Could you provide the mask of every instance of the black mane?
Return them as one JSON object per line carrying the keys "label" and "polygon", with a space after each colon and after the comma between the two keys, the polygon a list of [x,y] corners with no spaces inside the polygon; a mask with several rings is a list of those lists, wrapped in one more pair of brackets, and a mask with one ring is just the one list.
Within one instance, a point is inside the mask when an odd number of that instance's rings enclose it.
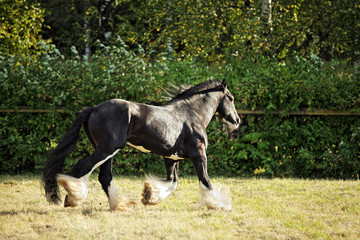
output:
{"label": "black mane", "polygon": [[221,81],[217,80],[213,80],[205,82],[204,82],[191,87],[177,94],[174,97],[173,96],[169,102],[170,103],[176,102],[176,101],[188,99],[194,96],[195,95],[201,94],[214,91],[220,91]]}

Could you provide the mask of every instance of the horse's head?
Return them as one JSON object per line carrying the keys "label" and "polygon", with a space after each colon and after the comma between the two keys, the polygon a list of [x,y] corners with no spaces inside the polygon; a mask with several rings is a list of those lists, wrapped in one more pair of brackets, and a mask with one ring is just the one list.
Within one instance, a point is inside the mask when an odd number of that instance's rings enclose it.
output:
{"label": "horse's head", "polygon": [[223,89],[224,94],[220,101],[219,106],[218,104],[217,112],[227,123],[229,125],[231,129],[235,129],[239,127],[241,120],[236,110],[234,103],[234,98],[232,94],[230,92],[227,87],[226,81],[225,80],[220,84]]}

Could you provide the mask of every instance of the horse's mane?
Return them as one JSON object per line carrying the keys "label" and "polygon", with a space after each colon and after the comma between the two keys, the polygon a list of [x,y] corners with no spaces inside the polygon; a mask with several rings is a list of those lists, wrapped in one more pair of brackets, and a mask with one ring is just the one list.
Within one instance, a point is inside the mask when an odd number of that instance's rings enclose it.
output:
{"label": "horse's mane", "polygon": [[206,82],[205,82],[192,86],[186,85],[182,85],[174,86],[176,85],[171,85],[171,89],[167,89],[166,92],[167,96],[169,100],[169,104],[180,100],[185,100],[190,98],[196,95],[208,92],[221,90],[217,88],[221,85],[221,81],[217,80],[211,80]]}

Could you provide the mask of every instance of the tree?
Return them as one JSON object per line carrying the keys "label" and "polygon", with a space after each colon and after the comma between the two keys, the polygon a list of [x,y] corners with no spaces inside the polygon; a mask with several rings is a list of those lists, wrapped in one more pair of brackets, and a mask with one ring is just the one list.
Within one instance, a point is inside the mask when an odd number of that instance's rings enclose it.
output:
{"label": "tree", "polygon": [[360,17],[360,5],[354,0],[279,0],[275,1],[267,0],[258,1],[252,0],[235,1],[229,0],[129,0],[43,0],[43,5],[49,14],[45,19],[46,24],[50,25],[51,29],[45,29],[46,37],[51,39],[59,48],[69,52],[72,45],[76,46],[81,53],[88,49],[94,49],[94,44],[97,39],[103,42],[112,42],[111,36],[121,37],[131,49],[138,48],[140,44],[149,57],[168,56],[169,51],[174,58],[196,58],[212,62],[222,60],[228,55],[233,55],[240,59],[249,55],[263,55],[267,57],[275,56],[283,59],[295,52],[305,57],[316,55],[326,60],[334,58],[340,58],[352,61],[359,60],[359,39],[360,25],[358,21]]}
{"label": "tree", "polygon": [[356,1],[348,0],[327,1],[323,0],[318,1],[312,0],[278,0],[273,7],[273,25],[274,31],[269,40],[274,48],[273,54],[281,58],[294,51],[305,56],[309,56],[313,54],[317,55],[326,60],[334,58],[344,58],[350,61],[355,61],[360,59],[360,52],[358,51],[360,26],[357,19],[360,19],[360,6]]}
{"label": "tree", "polygon": [[262,12],[263,18],[266,20],[264,21],[270,28],[272,24],[272,5],[271,0],[262,0]]}
{"label": "tree", "polygon": [[1,25],[0,30],[0,51],[1,55],[29,55],[41,51],[41,42],[45,44],[49,43],[49,41],[43,39],[41,35],[44,19],[44,10],[42,9],[37,1],[17,0],[0,0],[0,8],[1,16],[0,21]]}
{"label": "tree", "polygon": [[48,14],[45,19],[45,23],[52,27],[44,30],[46,38],[51,38],[58,48],[66,54],[70,54],[71,47],[74,46],[83,54],[89,56],[93,50],[95,41],[99,40],[103,42],[111,40],[114,30],[114,14],[117,1],[109,0],[43,0],[42,5],[46,10]]}
{"label": "tree", "polygon": [[251,27],[259,21],[250,19],[255,11],[252,10],[255,4],[252,0],[247,6],[246,2],[238,1],[224,1],[210,0],[204,1],[182,0],[173,0],[169,9],[169,0],[150,0],[143,4],[139,1],[124,2],[119,5],[117,15],[116,34],[121,35],[124,40],[131,46],[142,45],[152,55],[160,55],[168,49],[169,40],[177,58],[192,57],[197,57],[211,61],[215,61],[223,58],[226,49],[233,46],[234,48],[245,49],[249,38],[251,38],[253,30]]}

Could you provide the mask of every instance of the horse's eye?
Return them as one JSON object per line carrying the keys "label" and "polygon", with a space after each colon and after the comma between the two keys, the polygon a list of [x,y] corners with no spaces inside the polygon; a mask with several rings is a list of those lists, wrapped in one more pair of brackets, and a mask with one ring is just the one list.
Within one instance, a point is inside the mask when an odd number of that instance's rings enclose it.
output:
{"label": "horse's eye", "polygon": [[232,96],[229,95],[227,96],[228,98],[231,102],[235,100],[234,99]]}

